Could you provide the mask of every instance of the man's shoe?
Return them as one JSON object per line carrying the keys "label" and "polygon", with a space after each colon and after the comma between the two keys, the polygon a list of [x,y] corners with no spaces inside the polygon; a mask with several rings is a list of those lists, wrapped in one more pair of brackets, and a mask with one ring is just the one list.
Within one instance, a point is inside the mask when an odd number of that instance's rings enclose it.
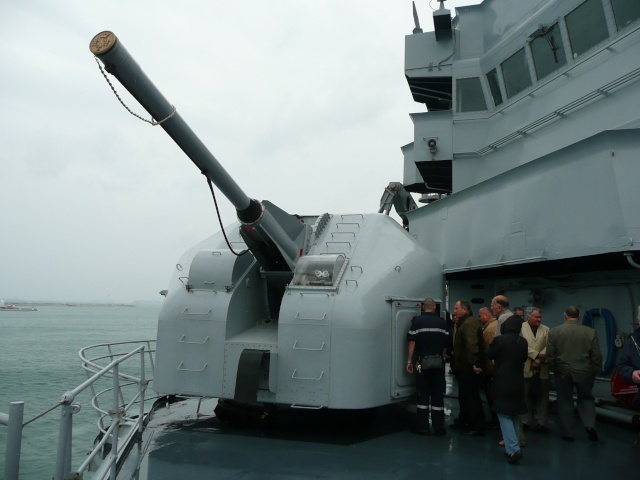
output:
{"label": "man's shoe", "polygon": [[442,429],[435,430],[433,433],[434,436],[444,436],[446,433],[446,429],[442,428]]}
{"label": "man's shoe", "polygon": [[428,430],[411,429],[410,432],[411,433],[416,435],[427,436],[431,435],[431,432]]}
{"label": "man's shoe", "polygon": [[461,433],[464,435],[471,436],[484,436],[485,434],[486,433],[482,430],[469,430]]}
{"label": "man's shoe", "polygon": [[574,437],[572,436],[562,436],[562,440],[569,442],[573,442],[574,441]]}
{"label": "man's shoe", "polygon": [[508,459],[508,463],[510,464],[514,464],[516,463],[523,458],[523,454],[522,454],[521,450],[517,450],[517,451],[510,455]]}
{"label": "man's shoe", "polygon": [[593,428],[587,428],[586,431],[588,435],[589,440],[593,442],[597,442],[599,439],[598,435],[595,429]]}

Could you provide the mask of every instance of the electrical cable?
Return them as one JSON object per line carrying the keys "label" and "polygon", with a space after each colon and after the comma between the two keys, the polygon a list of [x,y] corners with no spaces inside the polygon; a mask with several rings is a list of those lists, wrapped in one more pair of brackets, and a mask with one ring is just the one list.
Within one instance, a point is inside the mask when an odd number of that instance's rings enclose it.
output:
{"label": "electrical cable", "polygon": [[230,243],[226,234],[221,218],[217,201],[211,180],[208,176],[206,170],[202,170],[201,172],[205,177],[207,181],[210,190],[213,198],[215,207],[221,230],[227,245],[229,249],[234,255],[239,256],[243,255],[250,251],[250,247],[239,253],[235,252]]}

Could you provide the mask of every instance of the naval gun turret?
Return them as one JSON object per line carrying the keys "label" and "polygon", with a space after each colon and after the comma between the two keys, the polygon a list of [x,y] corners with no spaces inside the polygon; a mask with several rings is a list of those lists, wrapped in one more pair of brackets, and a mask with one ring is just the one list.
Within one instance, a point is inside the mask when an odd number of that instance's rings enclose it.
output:
{"label": "naval gun turret", "polygon": [[[91,41],[91,51],[163,128],[237,209],[238,223],[227,239],[223,231],[196,245],[179,261],[159,315],[154,387],[158,393],[219,398],[218,404],[266,407],[297,407],[307,409],[365,409],[403,400],[414,393],[413,380],[406,372],[406,334],[411,318],[419,312],[421,301],[428,295],[441,304],[444,299],[441,266],[434,256],[395,220],[384,214],[328,214],[301,217],[288,214],[269,202],[253,200],[246,195],[143,72],[112,32],[101,32]],[[248,253],[238,256],[232,252],[229,245],[238,242],[247,247]]]}

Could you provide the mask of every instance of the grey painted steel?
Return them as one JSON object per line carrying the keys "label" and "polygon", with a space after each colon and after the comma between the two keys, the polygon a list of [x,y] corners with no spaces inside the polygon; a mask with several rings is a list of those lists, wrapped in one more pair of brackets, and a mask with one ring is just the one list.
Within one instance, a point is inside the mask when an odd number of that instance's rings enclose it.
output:
{"label": "grey painted steel", "polygon": [[57,444],[56,469],[54,475],[54,480],[64,480],[70,477],[71,470],[72,454],[71,450],[72,434],[72,426],[74,410],[74,406],[69,403],[64,403],[61,408],[60,426]]}
{"label": "grey painted steel", "polygon": [[[617,26],[609,0],[602,0],[608,36],[575,56],[564,17],[583,4],[583,0],[536,0],[529,2],[486,0],[482,4],[456,8],[453,40],[439,40],[432,31],[405,36],[405,72],[415,96],[421,86],[448,78],[451,83],[451,110],[413,113],[414,140],[402,148],[404,159],[403,184],[408,188],[430,181],[425,165],[439,161],[452,161],[452,194],[406,214],[412,235],[440,261],[452,300],[475,298],[478,306],[487,305],[495,292],[504,292],[514,305],[542,307],[546,325],[553,326],[562,322],[562,312],[567,305],[576,305],[583,311],[605,307],[614,313],[616,334],[625,336],[640,300],[640,276],[632,256],[639,251],[638,209],[640,194],[636,179],[640,177],[640,22],[637,18],[625,26]],[[555,26],[567,61],[537,80],[531,44],[542,27]],[[502,63],[523,48],[532,84],[511,97],[507,95]],[[457,79],[479,78],[488,109],[474,112],[460,112]],[[487,76],[495,68],[503,103],[494,102]],[[602,319],[595,325],[603,350],[616,348],[609,341]],[[435,151],[427,146],[430,139],[438,140]],[[602,399],[611,397],[603,382]]]}
{"label": "grey painted steel", "polygon": [[104,53],[95,54],[105,65],[108,71],[116,77],[122,84],[151,115],[155,120],[160,121],[170,116],[161,126],[196,165],[201,171],[206,172],[208,176],[237,210],[245,210],[249,205],[250,199],[231,177],[177,112],[172,116],[174,108],[154,85],[141,68],[131,56],[120,40],[116,39],[114,45]]}
{"label": "grey painted steel", "polygon": [[[367,408],[403,400],[412,395],[412,378],[403,370],[406,359],[406,333],[411,317],[419,311],[420,299],[427,295],[443,301],[444,297],[440,265],[394,219],[380,214],[322,216],[315,224],[306,257],[340,253],[348,259],[344,272],[335,287],[289,286],[280,300],[279,315],[270,321],[266,319],[264,288],[269,281],[245,260],[232,256],[227,250],[220,232],[185,254],[169,286],[159,318],[154,390],[164,393],[177,393],[231,399],[235,396],[238,367],[242,352],[247,349],[269,351],[269,368],[264,383],[259,386],[258,401],[267,404],[338,408]],[[229,228],[231,243],[242,241],[236,230]],[[197,289],[187,290],[184,283],[198,285]],[[380,367],[371,369],[372,359]]]}
{"label": "grey painted steel", "polygon": [[8,427],[7,436],[7,442],[5,452],[5,459],[4,478],[7,480],[19,480],[19,472],[21,451],[24,407],[24,402],[19,402],[11,402],[10,406],[9,415],[1,414],[0,423]]}

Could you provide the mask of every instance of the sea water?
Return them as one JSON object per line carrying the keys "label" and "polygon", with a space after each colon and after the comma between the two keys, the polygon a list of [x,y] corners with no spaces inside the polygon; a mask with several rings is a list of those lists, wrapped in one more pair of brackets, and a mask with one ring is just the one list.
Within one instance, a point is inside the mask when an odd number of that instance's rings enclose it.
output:
{"label": "sea water", "polygon": [[[115,306],[39,306],[37,311],[0,311],[0,412],[8,413],[11,401],[24,401],[24,422],[57,404],[64,393],[74,388],[87,379],[87,373],[82,369],[78,353],[81,348],[93,344],[156,339],[157,317],[160,309],[159,305]],[[52,479],[55,470],[56,448],[61,412],[59,407],[45,416],[24,427],[20,468],[20,479]],[[79,467],[92,447],[93,441],[98,433],[97,414],[91,405],[89,391],[77,397],[75,403],[81,404],[81,411],[73,416],[73,448],[72,469]],[[5,453],[7,434],[7,427],[0,425],[0,479],[4,474]]]}

